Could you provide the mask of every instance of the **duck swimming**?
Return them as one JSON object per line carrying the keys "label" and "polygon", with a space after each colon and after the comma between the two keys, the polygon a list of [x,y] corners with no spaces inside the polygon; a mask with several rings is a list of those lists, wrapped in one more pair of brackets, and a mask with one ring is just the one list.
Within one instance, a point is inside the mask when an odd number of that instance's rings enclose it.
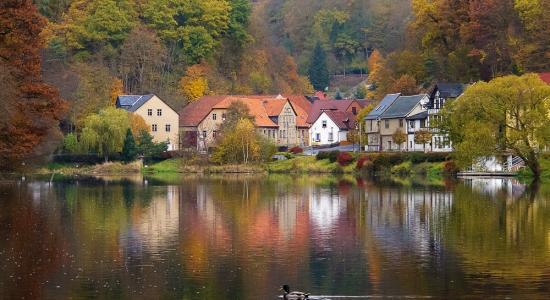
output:
{"label": "duck swimming", "polygon": [[283,299],[294,300],[309,299],[309,295],[310,294],[297,291],[292,291],[291,293],[289,285],[284,284],[280,289],[284,291]]}

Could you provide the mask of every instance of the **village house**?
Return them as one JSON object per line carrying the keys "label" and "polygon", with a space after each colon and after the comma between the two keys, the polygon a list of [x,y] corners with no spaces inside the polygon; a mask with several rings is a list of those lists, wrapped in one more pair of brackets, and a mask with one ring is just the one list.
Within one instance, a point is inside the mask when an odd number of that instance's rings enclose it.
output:
{"label": "village house", "polygon": [[[367,149],[371,151],[407,151],[408,147],[409,125],[407,121],[408,117],[416,115],[426,110],[425,106],[429,100],[428,95],[424,94],[409,96],[403,96],[396,94],[392,94],[386,96],[377,108],[370,113],[365,119],[369,142],[374,140],[374,145],[369,144]],[[396,143],[394,140],[394,133],[400,132],[408,138],[402,143]]]}
{"label": "village house", "polygon": [[337,144],[344,141],[347,141],[347,135],[350,130],[356,129],[356,117],[351,113],[332,110],[323,111],[323,112],[311,126],[310,130],[311,134],[311,145],[326,145]]}
{"label": "village house", "polygon": [[430,151],[435,152],[450,152],[454,150],[448,136],[439,132],[435,125],[440,117],[440,111],[447,102],[456,99],[462,95],[465,89],[465,85],[458,83],[439,83],[435,85],[430,94],[429,101],[426,107],[428,112],[428,116],[427,121],[428,127],[431,127],[432,139]]}
{"label": "village house", "polygon": [[308,146],[309,137],[307,119],[307,110],[310,103],[305,97],[295,96],[286,97],[280,96],[235,96],[228,95],[224,96],[205,96],[185,106],[180,113],[180,141],[181,147],[204,150],[214,146],[230,106],[237,101],[245,104],[254,120],[257,132],[278,146],[290,147],[295,146]]}
{"label": "village house", "polygon": [[325,145],[329,145],[347,141],[347,135],[350,130],[357,129],[356,116],[361,109],[371,103],[369,101],[361,100],[317,100],[312,104],[307,121],[310,126],[309,134],[311,138],[310,144],[320,146]]}
{"label": "village house", "polygon": [[179,121],[179,115],[175,110],[157,96],[152,94],[146,95],[122,95],[117,97],[116,106],[117,107],[138,115],[143,118],[150,129],[149,131],[155,142],[168,142],[168,150],[178,150],[179,142],[179,135],[178,131]]}
{"label": "village house", "polygon": [[367,140],[366,151],[375,152],[381,151],[380,136],[380,116],[399,98],[400,94],[399,93],[395,94],[389,94],[385,96],[382,100],[365,118],[365,124],[364,128],[367,135]]}

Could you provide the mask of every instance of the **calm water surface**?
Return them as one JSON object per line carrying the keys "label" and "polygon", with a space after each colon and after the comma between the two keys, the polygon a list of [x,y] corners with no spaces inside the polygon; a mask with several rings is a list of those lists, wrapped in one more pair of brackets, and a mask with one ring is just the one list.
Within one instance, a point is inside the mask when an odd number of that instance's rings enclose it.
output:
{"label": "calm water surface", "polygon": [[152,179],[137,178],[126,180],[71,180],[53,183],[37,180],[0,182],[0,299],[78,299],[89,298],[112,299],[277,299],[282,283],[332,300],[338,295],[452,298],[462,296],[477,298],[485,297],[544,298],[550,296],[550,186],[542,186],[536,191],[509,179],[463,180],[455,183],[437,182],[427,186],[417,182],[382,183],[350,178],[272,176],[263,178],[230,176],[205,178],[184,177],[165,183]]}

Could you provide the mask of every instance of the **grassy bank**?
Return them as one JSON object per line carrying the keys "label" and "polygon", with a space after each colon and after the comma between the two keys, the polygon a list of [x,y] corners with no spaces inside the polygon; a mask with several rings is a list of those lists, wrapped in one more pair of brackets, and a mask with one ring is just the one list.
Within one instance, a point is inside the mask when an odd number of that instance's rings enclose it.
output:
{"label": "grassy bank", "polygon": [[73,175],[87,175],[102,176],[117,175],[140,174],[142,167],[142,161],[137,161],[131,163],[125,164],[118,162],[110,162],[94,165],[83,165],[71,163],[66,163],[62,164],[58,163],[51,163],[39,169],[34,173],[41,174],[50,174],[52,173],[70,176]]}
{"label": "grassy bank", "polygon": [[354,168],[353,164],[343,167],[335,162],[331,162],[327,159],[317,160],[316,157],[308,156],[297,156],[287,160],[276,161],[266,164],[265,168],[270,173],[279,173],[302,174],[323,174],[354,173]]}
{"label": "grassy bank", "polygon": [[220,165],[208,164],[190,164],[188,160],[180,158],[176,158],[174,159],[169,159],[143,168],[143,172],[147,174],[170,173],[207,173],[205,174],[214,173],[265,173],[265,169],[262,165],[256,164],[249,164],[245,165],[237,164]]}

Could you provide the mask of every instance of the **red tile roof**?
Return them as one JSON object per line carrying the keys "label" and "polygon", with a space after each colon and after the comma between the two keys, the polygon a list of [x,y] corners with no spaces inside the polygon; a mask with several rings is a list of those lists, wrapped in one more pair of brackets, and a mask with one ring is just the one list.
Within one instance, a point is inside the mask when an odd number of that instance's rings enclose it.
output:
{"label": "red tile roof", "polygon": [[550,84],[550,72],[543,72],[545,73],[540,73],[538,74],[542,81],[543,81],[548,84]]}
{"label": "red tile roof", "polygon": [[344,130],[355,129],[356,123],[355,119],[356,121],[355,115],[351,114],[353,113],[338,111],[324,111],[327,115],[339,128]]}
{"label": "red tile roof", "polygon": [[179,115],[179,126],[184,127],[196,127],[210,112],[213,106],[230,96],[204,96],[195,101],[188,104],[180,110]]}
{"label": "red tile roof", "polygon": [[[352,104],[355,100],[325,100],[321,101],[319,100],[314,102],[308,114],[307,123],[311,124],[316,121],[323,111],[331,110],[345,112]],[[358,103],[363,107],[363,103],[359,102]]]}
{"label": "red tile roof", "polygon": [[247,105],[249,112],[255,119],[255,125],[259,127],[279,127],[270,119],[265,107],[263,104],[264,101],[273,101],[271,100],[267,100],[247,98],[235,97],[228,97],[211,108],[218,109],[227,109],[233,103],[239,101]]}

